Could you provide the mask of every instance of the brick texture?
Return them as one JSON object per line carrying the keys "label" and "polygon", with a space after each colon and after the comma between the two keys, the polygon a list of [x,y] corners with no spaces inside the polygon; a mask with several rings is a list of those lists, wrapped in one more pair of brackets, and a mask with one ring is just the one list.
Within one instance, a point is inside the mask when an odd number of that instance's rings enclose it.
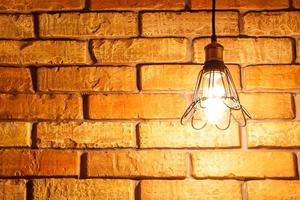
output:
{"label": "brick texture", "polygon": [[247,124],[248,146],[251,147],[295,147],[300,146],[300,123],[298,122],[262,122],[258,123],[252,123],[248,125]]}
{"label": "brick texture", "polygon": [[262,65],[260,66],[252,66],[244,68],[244,88],[252,90],[255,89],[299,89],[300,87],[300,70],[299,66],[295,65]]}
{"label": "brick texture", "polygon": [[35,64],[50,64],[48,65],[57,64],[84,64],[89,62],[86,54],[87,52],[87,46],[86,42],[80,41],[12,41],[6,40],[8,41],[0,41],[0,63],[7,64],[18,64],[22,65]]}
{"label": "brick texture", "polygon": [[199,178],[208,177],[240,178],[288,178],[295,177],[296,173],[294,162],[294,155],[289,152],[216,152],[192,152],[192,175]]}
{"label": "brick texture", "polygon": [[[264,2],[265,1],[255,0],[234,0],[236,1],[228,0],[224,0],[222,1],[218,1],[216,4],[216,8],[219,9],[233,9],[248,10],[259,9],[257,10],[274,9],[281,9],[288,8],[289,6],[289,1],[287,0],[276,0]],[[211,1],[209,0],[191,0],[191,5],[192,9],[211,9]]]}
{"label": "brick texture", "polygon": [[33,38],[34,36],[33,17],[32,15],[1,15],[0,18],[0,25],[1,27],[5,27],[0,30],[0,38],[18,39],[29,38]]}
{"label": "brick texture", "polygon": [[[211,32],[211,12],[183,12],[179,13],[173,12],[163,12],[149,13],[151,12],[142,14],[142,35],[145,36],[196,36],[201,35],[206,36],[210,36]],[[238,12],[218,12],[216,16],[217,26],[216,24],[218,35],[239,35],[238,22]]]}
{"label": "brick texture", "polygon": [[0,83],[0,88],[1,92],[19,92],[32,93],[34,92],[33,87],[30,69],[26,68],[20,68],[4,67],[0,67],[0,78],[1,76]]}
{"label": "brick texture", "polygon": [[[230,128],[222,131],[209,123],[203,130],[194,130],[189,122],[185,125],[180,125],[180,118],[191,102],[197,77],[205,61],[205,46],[210,43],[211,28],[212,0],[1,0],[0,8],[0,200],[61,200],[65,199],[136,200],[280,200],[300,200],[299,176],[300,172],[300,0],[216,0],[216,31],[219,43],[224,46],[224,60],[232,75],[242,104],[252,116],[245,127],[240,127],[232,117]],[[233,118],[242,120],[240,111],[232,111]]]}
{"label": "brick texture", "polygon": [[195,130],[189,125],[183,126],[177,121],[169,121],[165,122],[153,121],[139,123],[139,132],[140,148],[158,148],[165,147],[172,148],[195,147],[210,147],[214,148],[219,147],[236,147],[240,146],[239,131],[237,124],[230,126],[230,128],[225,131],[221,131],[217,129],[213,126],[207,126],[202,130]]}
{"label": "brick texture", "polygon": [[[142,90],[194,90],[195,84],[196,83],[198,74],[203,67],[200,65],[143,65],[140,70],[141,78],[141,82]],[[229,65],[228,67],[234,80],[235,86],[236,84],[237,89],[240,89],[240,69],[238,65]]]}
{"label": "brick texture", "polygon": [[54,123],[41,122],[37,124],[36,138],[38,147],[47,148],[102,148],[125,147],[135,147],[135,124],[131,122],[76,122]]}
{"label": "brick texture", "polygon": [[108,40],[93,40],[92,45],[93,51],[97,60],[97,63],[105,64],[124,63],[135,63],[156,62],[154,63],[163,62],[182,62],[187,61],[187,47],[188,43],[187,39],[179,38],[142,38],[138,39],[130,39]]}
{"label": "brick texture", "polygon": [[265,200],[270,199],[274,200],[291,199],[299,199],[300,197],[300,181],[296,181],[272,180],[267,180],[263,181],[253,181],[247,182],[248,198],[248,200]]}
{"label": "brick texture", "polygon": [[300,8],[300,1],[298,0],[293,0],[293,6],[296,8]]}
{"label": "brick texture", "polygon": [[82,100],[80,96],[68,95],[57,95],[53,96],[47,95],[16,95],[2,94],[0,97],[0,106],[1,104],[0,113],[0,119],[8,119],[12,118],[21,119],[77,119],[82,118]]}
{"label": "brick texture", "polygon": [[258,36],[263,35],[261,36],[270,35],[279,35],[283,36],[294,35],[299,35],[300,33],[300,24],[299,20],[300,12],[294,11],[296,12],[273,12],[261,13],[253,12],[247,13],[243,19],[244,19],[244,33],[248,35]]}
{"label": "brick texture", "polygon": [[0,177],[8,177],[15,176],[13,177],[30,176],[77,176],[79,171],[79,153],[72,151],[67,151],[45,150],[0,150]]}
{"label": "brick texture", "polygon": [[136,74],[136,69],[133,67],[114,67],[104,66],[98,67],[94,66],[90,67],[64,67],[46,68],[42,67],[37,70],[38,80],[38,90],[47,92],[56,91],[78,91],[82,92],[97,91],[137,91]]}
{"label": "brick texture", "polygon": [[107,180],[99,179],[87,179],[83,180],[73,179],[37,179],[33,181],[33,200],[42,200],[46,199],[50,200],[63,199],[111,199],[134,200],[134,192],[135,182],[132,180],[113,180],[105,179]]}
{"label": "brick texture", "polygon": [[294,118],[294,114],[292,101],[292,97],[290,94],[286,93],[243,93],[239,95],[243,106],[251,113],[251,117],[254,119],[267,119],[278,118],[287,119]]}
{"label": "brick texture", "polygon": [[24,180],[1,180],[0,178],[0,199],[11,200],[26,200],[26,181]]}
{"label": "brick texture", "polygon": [[154,200],[161,199],[168,200],[181,199],[198,200],[199,198],[203,199],[226,200],[242,200],[241,187],[241,183],[237,181],[229,180],[217,181],[219,180],[143,180],[141,183],[141,195],[144,200]]}
{"label": "brick texture", "polygon": [[7,12],[22,12],[43,11],[53,11],[74,10],[79,10],[84,8],[84,0],[49,0],[45,1],[35,0],[26,1],[12,0],[2,0],[0,3],[0,11]]}
{"label": "brick texture", "polygon": [[88,117],[92,119],[113,119],[148,118],[177,118],[181,116],[185,109],[186,104],[185,99],[183,95],[175,94],[111,94],[107,95],[92,95],[88,97]]}
{"label": "brick texture", "polygon": [[31,123],[25,122],[0,122],[0,146],[3,147],[29,147],[31,144]]}
{"label": "brick texture", "polygon": [[60,13],[58,14],[43,14],[39,16],[40,36],[48,38],[72,38],[83,37],[88,38],[107,37],[114,36],[118,37],[127,36],[137,36],[137,15],[133,13]]}
{"label": "brick texture", "polygon": [[141,67],[140,73],[141,79],[141,84],[142,90],[193,90],[199,72],[203,67],[200,65],[145,65]]}
{"label": "brick texture", "polygon": [[[292,41],[288,38],[221,38],[217,41],[224,46],[224,61],[228,63],[251,64],[280,64],[291,63],[293,59]],[[205,57],[204,47],[210,42],[209,39],[202,38],[200,39],[196,39],[193,44],[194,48],[194,60],[203,64]]]}
{"label": "brick texture", "polygon": [[91,0],[90,5],[91,3],[91,9],[94,10],[170,10],[168,9],[176,10],[183,9],[185,5],[185,4],[184,0],[166,0],[162,1],[152,0],[129,0],[131,1],[125,0],[112,1],[102,0]]}
{"label": "brick texture", "polygon": [[116,150],[114,151],[88,152],[87,156],[87,176],[90,177],[167,177],[182,178],[186,176],[187,170],[187,153],[178,151],[170,151],[166,150],[160,151],[131,151],[123,150],[125,151]]}

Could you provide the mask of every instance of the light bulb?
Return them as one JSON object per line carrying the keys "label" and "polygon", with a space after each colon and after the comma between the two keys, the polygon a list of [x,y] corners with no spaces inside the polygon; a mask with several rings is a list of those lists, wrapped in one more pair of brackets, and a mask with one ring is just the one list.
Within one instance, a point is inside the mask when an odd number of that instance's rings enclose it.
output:
{"label": "light bulb", "polygon": [[204,74],[205,80],[208,83],[209,87],[206,87],[203,92],[203,96],[207,99],[204,102],[204,108],[205,106],[204,112],[205,116],[210,123],[213,124],[218,124],[223,117],[226,109],[226,107],[223,101],[223,100],[225,96],[225,90],[222,83],[222,76],[225,76],[219,71],[215,71],[213,72],[208,72]]}
{"label": "light bulb", "polygon": [[224,103],[220,100],[216,98],[208,98],[206,104],[205,115],[208,121],[212,124],[218,124],[223,117],[225,112],[225,107]]}

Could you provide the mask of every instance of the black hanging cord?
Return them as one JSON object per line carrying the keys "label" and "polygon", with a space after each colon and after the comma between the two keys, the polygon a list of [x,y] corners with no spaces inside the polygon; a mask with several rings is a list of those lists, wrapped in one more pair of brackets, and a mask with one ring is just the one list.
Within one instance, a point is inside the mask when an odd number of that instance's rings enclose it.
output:
{"label": "black hanging cord", "polygon": [[216,7],[215,9],[216,5],[216,0],[212,0],[212,33],[211,40],[212,42],[216,42],[217,40],[216,32],[215,27],[215,17]]}

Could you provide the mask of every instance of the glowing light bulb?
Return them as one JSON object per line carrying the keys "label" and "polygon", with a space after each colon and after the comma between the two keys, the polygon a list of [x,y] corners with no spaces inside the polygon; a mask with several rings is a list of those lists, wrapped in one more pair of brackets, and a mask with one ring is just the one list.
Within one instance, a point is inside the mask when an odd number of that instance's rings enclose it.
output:
{"label": "glowing light bulb", "polygon": [[225,107],[224,103],[220,100],[215,98],[208,98],[206,104],[205,115],[209,122],[213,124],[218,124],[219,121],[223,118],[225,111]]}
{"label": "glowing light bulb", "polygon": [[[225,95],[225,90],[223,85],[222,84],[222,74],[219,72],[213,72],[213,75],[210,71],[210,73],[205,74],[205,78],[209,80],[206,81],[210,81],[210,87],[207,87],[204,91],[204,96],[206,97],[204,113],[208,121],[213,124],[218,124],[225,114],[226,108],[225,104],[223,103],[223,99]],[[214,78],[212,79],[208,79],[212,77]]]}

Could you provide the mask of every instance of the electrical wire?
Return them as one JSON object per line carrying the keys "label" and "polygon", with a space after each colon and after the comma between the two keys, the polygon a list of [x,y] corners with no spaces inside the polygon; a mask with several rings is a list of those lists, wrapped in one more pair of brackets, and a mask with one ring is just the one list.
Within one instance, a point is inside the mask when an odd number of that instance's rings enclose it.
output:
{"label": "electrical wire", "polygon": [[212,0],[212,33],[211,40],[212,42],[216,42],[217,40],[216,32],[215,27],[215,20],[216,4],[216,0]]}

